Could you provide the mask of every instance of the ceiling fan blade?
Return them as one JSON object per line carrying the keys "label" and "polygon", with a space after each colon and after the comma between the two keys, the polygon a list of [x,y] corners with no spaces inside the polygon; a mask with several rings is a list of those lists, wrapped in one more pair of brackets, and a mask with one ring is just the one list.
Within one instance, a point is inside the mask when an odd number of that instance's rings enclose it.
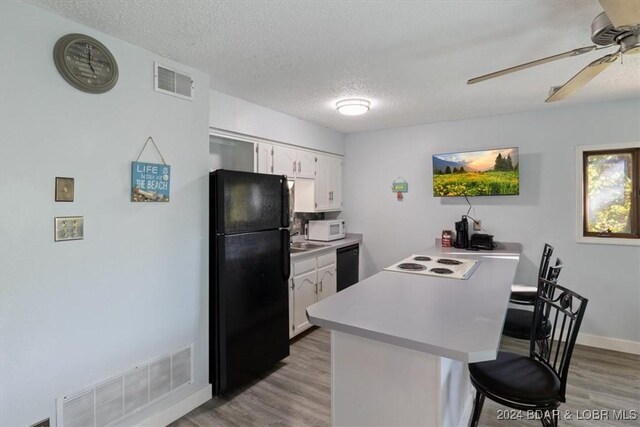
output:
{"label": "ceiling fan blade", "polygon": [[591,63],[584,68],[563,85],[556,89],[552,89],[552,93],[544,102],[552,102],[564,99],[570,96],[584,86],[619,58],[620,54],[619,52],[607,55]]}
{"label": "ceiling fan blade", "polygon": [[587,53],[596,50],[597,46],[593,45],[590,46],[574,49],[570,51],[551,56],[519,65],[488,74],[468,80],[467,84],[473,84],[497,77],[547,63],[550,62]]}
{"label": "ceiling fan blade", "polygon": [[599,0],[609,19],[616,28],[630,28],[640,25],[640,0]]}

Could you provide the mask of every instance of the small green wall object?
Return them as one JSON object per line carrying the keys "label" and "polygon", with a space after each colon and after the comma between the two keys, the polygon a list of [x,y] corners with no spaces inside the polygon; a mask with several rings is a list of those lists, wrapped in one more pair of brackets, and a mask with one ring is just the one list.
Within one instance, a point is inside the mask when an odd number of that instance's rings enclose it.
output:
{"label": "small green wall object", "polygon": [[396,193],[400,192],[403,193],[407,193],[408,191],[408,182],[402,178],[396,178],[393,182],[391,187],[392,191],[392,192]]}

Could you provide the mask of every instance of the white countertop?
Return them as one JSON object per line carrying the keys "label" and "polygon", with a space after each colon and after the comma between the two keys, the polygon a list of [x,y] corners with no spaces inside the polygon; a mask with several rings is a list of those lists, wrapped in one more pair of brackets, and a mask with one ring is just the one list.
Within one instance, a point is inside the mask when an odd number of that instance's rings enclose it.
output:
{"label": "white countertop", "polygon": [[[519,255],[497,251],[455,253],[457,258],[479,259],[480,264],[468,281],[387,271],[380,272],[308,308],[307,315],[312,324],[363,337],[469,363],[496,359],[512,284],[519,259]],[[447,248],[433,247],[416,253],[429,255],[450,254]],[[512,244],[506,252],[514,248],[520,248],[520,244]]]}
{"label": "white countertop", "polygon": [[324,241],[305,240],[303,236],[294,236],[293,242],[305,242],[326,245],[320,248],[308,250],[291,254],[291,259],[296,260],[304,258],[311,255],[316,256],[324,252],[332,251],[355,244],[362,244],[362,234],[351,233],[347,233],[345,238],[328,242]]}

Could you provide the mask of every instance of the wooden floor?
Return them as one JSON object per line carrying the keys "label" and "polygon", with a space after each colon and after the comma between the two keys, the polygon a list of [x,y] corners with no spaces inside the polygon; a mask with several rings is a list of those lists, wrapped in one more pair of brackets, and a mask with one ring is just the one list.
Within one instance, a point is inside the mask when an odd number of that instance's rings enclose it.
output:
{"label": "wooden floor", "polygon": [[[291,345],[291,355],[286,359],[268,376],[225,398],[214,398],[173,423],[172,427],[237,426],[329,426],[331,421],[330,408],[330,347],[328,330],[315,329]],[[593,426],[640,425],[640,421],[588,420],[597,411],[605,411],[612,419],[614,410],[625,410],[629,416],[632,410],[640,411],[640,356],[580,346],[575,347],[567,388],[567,402],[560,407],[563,414],[567,411],[572,415],[573,420],[561,419],[560,425],[586,427]],[[506,421],[497,419],[498,410],[507,409],[486,399],[480,422],[481,426],[541,426],[538,421]],[[504,337],[502,349],[527,354],[527,342]]]}

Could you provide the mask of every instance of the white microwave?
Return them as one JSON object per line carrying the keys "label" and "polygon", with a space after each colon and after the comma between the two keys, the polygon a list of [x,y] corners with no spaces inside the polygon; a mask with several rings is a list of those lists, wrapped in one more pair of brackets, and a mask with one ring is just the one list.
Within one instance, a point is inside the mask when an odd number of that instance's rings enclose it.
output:
{"label": "white microwave", "polygon": [[346,237],[345,224],[345,220],[310,220],[307,225],[307,231],[306,236],[308,240],[327,241],[342,239]]}

